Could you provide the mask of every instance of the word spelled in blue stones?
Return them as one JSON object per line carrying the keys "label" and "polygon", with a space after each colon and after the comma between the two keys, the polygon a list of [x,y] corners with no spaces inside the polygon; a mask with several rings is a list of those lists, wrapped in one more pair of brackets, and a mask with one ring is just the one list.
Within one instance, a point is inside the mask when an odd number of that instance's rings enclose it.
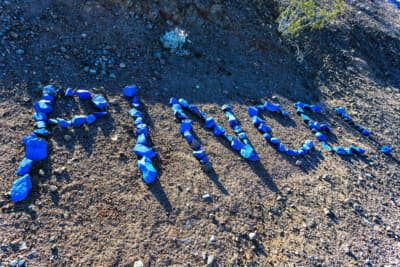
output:
{"label": "word spelled in blue stones", "polygon": [[301,102],[296,102],[294,105],[297,110],[297,114],[301,116],[304,123],[308,125],[308,126],[315,135],[315,136],[320,142],[322,146],[326,151],[331,152],[335,152],[340,155],[364,154],[365,150],[361,148],[354,146],[349,146],[349,148],[342,148],[341,146],[337,146],[333,148],[327,143],[327,137],[321,132],[331,133],[332,131],[330,127],[325,124],[321,124],[316,121],[312,121],[311,118],[305,115],[305,111],[309,111],[319,113],[321,113],[321,109],[319,105],[313,105],[305,104]]}
{"label": "word spelled in blue stones", "polygon": [[345,109],[340,107],[339,108],[335,108],[335,112],[346,122],[351,126],[352,126],[362,134],[366,136],[369,136],[370,134],[370,132],[362,127],[361,125],[355,123],[345,111]]}
{"label": "word spelled in blue stones", "polygon": [[134,152],[139,158],[137,162],[139,169],[142,173],[144,182],[145,181],[148,185],[154,182],[157,176],[157,172],[152,163],[151,159],[157,155],[149,145],[147,139],[149,135],[147,126],[144,122],[141,110],[142,106],[138,97],[136,96],[137,90],[135,85],[131,85],[123,88],[123,94],[128,97],[133,99],[133,108],[129,111],[129,115],[135,119],[136,133],[135,131],[136,139],[136,144],[133,150]]}
{"label": "word spelled in blue stones", "polygon": [[[223,105],[221,109],[224,111],[227,118],[231,127],[237,135],[242,143],[245,145],[242,148],[241,146],[237,139],[232,138],[231,145],[233,149],[238,150],[240,149],[241,155],[245,158],[251,161],[257,161],[259,158],[255,150],[251,145],[245,133],[242,129],[239,123],[232,110],[231,106],[227,105]],[[217,126],[214,130],[214,134],[215,133],[216,129],[221,126]],[[221,134],[225,133],[225,131]]]}
{"label": "word spelled in blue stones", "polygon": [[[213,164],[209,160],[209,158],[205,155],[205,151],[201,147],[200,141],[196,140],[193,136],[191,132],[191,122],[183,111],[182,106],[189,108],[189,104],[186,100],[182,99],[177,100],[177,99],[173,97],[170,99],[170,103],[175,116],[181,123],[180,132],[184,137],[187,141],[193,150],[193,156],[198,160],[205,170],[211,170]],[[193,105],[190,105],[193,111],[200,113],[197,107]],[[209,124],[210,126],[210,121]]]}
{"label": "word spelled in blue stones", "polygon": [[303,156],[311,151],[313,147],[313,143],[312,140],[307,140],[304,144],[300,149],[292,149],[290,148],[286,149],[285,145],[279,141],[279,139],[272,136],[271,132],[271,128],[258,116],[259,111],[267,110],[273,112],[278,112],[284,117],[288,117],[288,113],[283,110],[280,106],[276,105],[267,102],[263,105],[253,106],[248,107],[248,113],[252,120],[253,125],[255,126],[267,141],[276,147],[278,151],[285,153],[288,155],[296,157],[299,156]]}

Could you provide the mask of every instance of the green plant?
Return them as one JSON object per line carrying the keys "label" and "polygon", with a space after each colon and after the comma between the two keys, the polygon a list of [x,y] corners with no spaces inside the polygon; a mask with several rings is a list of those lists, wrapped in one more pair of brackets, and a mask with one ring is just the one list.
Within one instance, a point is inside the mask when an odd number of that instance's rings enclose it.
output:
{"label": "green plant", "polygon": [[284,35],[298,36],[302,31],[306,29],[314,30],[323,28],[326,23],[331,21],[344,10],[342,0],[322,1],[315,2],[314,0],[278,0],[280,9],[280,14],[277,20],[278,25],[279,23],[278,30]]}

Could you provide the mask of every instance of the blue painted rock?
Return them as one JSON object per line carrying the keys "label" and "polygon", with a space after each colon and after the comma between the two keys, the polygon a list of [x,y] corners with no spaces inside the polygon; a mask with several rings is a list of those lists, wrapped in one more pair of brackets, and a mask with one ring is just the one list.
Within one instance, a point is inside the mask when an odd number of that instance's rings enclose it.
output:
{"label": "blue painted rock", "polygon": [[252,124],[257,127],[262,123],[263,123],[262,119],[261,118],[257,116],[253,116],[252,119]]}
{"label": "blue painted rock", "polygon": [[84,100],[90,99],[91,98],[91,94],[90,91],[86,90],[84,90],[80,89],[82,90],[78,90],[77,89],[76,94],[79,98],[79,99]]}
{"label": "blue painted rock", "polygon": [[240,125],[234,125],[236,126],[232,127],[235,133],[239,134],[239,133],[243,132],[243,131]]}
{"label": "blue painted rock", "polygon": [[303,108],[299,107],[298,106],[296,113],[299,114],[304,114],[304,112]]}
{"label": "blue painted rock", "polygon": [[130,86],[126,86],[123,90],[123,94],[128,97],[133,97],[135,96],[137,92],[137,88],[136,85],[128,85]]}
{"label": "blue painted rock", "polygon": [[93,114],[96,118],[103,117],[107,116],[108,113],[105,111],[101,111],[103,112],[93,112]]}
{"label": "blue painted rock", "polygon": [[52,95],[48,94],[43,94],[42,97],[43,100],[47,100],[51,102],[51,104],[54,100],[54,97]]}
{"label": "blue painted rock", "polygon": [[207,128],[212,129],[215,125],[216,127],[216,123],[213,117],[208,117],[210,118],[207,118],[205,123]]}
{"label": "blue painted rock", "polygon": [[391,146],[387,145],[384,145],[386,146],[382,146],[380,150],[382,150],[380,151],[386,154],[390,154],[391,153],[393,149],[389,147]]}
{"label": "blue painted rock", "polygon": [[205,157],[205,153],[203,149],[197,149],[199,150],[195,150],[194,149],[193,154],[196,158],[200,160],[201,159],[204,157]]}
{"label": "blue painted rock", "polygon": [[257,107],[252,106],[248,107],[248,113],[250,116],[251,117],[257,116],[258,113],[258,109],[256,108]]}
{"label": "blue painted rock", "polygon": [[256,107],[258,111],[263,111],[267,108],[263,105],[257,105]]}
{"label": "blue painted rock", "polygon": [[178,101],[179,104],[184,108],[188,108],[189,106],[189,105],[188,101],[182,98],[181,97]]}
{"label": "blue painted rock", "polygon": [[277,144],[275,145],[279,144],[279,139],[274,137],[273,136],[270,140],[270,142],[273,144]]}
{"label": "blue painted rock", "polygon": [[14,181],[14,183],[11,190],[11,200],[14,202],[16,202],[24,200],[28,195],[30,190],[31,190],[32,186],[29,174],[27,174],[22,177]]}
{"label": "blue painted rock", "polygon": [[305,145],[306,145],[311,148],[313,148],[314,145],[312,140],[306,140]]}
{"label": "blue painted rock", "polygon": [[206,114],[204,112],[200,112],[199,115],[200,118],[204,120],[208,119],[207,118]]}
{"label": "blue painted rock", "polygon": [[225,134],[223,134],[223,136],[230,144],[232,142],[233,138],[232,136]]}
{"label": "blue painted rock", "polygon": [[225,104],[226,105],[223,105],[221,109],[224,111],[231,111],[232,109],[233,108],[229,105]]}
{"label": "blue painted rock", "polygon": [[359,154],[364,154],[365,152],[365,150],[361,148],[351,145],[350,147],[349,145],[349,149],[353,152]]}
{"label": "blue painted rock", "polygon": [[175,112],[174,110],[174,115],[177,119],[181,120],[188,119],[187,115],[181,110],[176,110]]}
{"label": "blue painted rock", "polygon": [[206,156],[205,156],[200,159],[200,163],[203,165],[209,162],[209,158]]}
{"label": "blue painted rock", "polygon": [[46,114],[52,112],[53,110],[53,108],[51,106],[51,102],[47,100],[40,100],[34,104],[35,109],[37,112],[41,112]]}
{"label": "blue painted rock", "polygon": [[108,104],[104,97],[100,95],[96,95],[91,99],[93,100],[91,100],[94,105],[98,108],[100,109],[104,109]]}
{"label": "blue painted rock", "polygon": [[248,160],[253,161],[253,162],[258,160],[259,158],[257,154],[253,148],[249,145],[247,144],[240,149],[240,153],[242,157]]}
{"label": "blue painted rock", "polygon": [[184,136],[189,143],[192,143],[194,139],[194,138],[190,132],[189,131],[185,131],[187,132],[184,132]]}
{"label": "blue painted rock", "polygon": [[45,159],[47,156],[47,144],[45,140],[38,138],[36,135],[32,134],[28,135],[23,138],[23,142],[26,146],[25,157],[30,159],[34,161],[39,161]]}
{"label": "blue painted rock", "polygon": [[49,94],[53,96],[56,96],[57,94],[57,92],[54,86],[52,85],[48,85],[44,87],[43,90],[43,94]]}
{"label": "blue painted rock", "polygon": [[173,104],[172,106],[172,110],[175,111],[182,111],[182,106],[179,104]]}
{"label": "blue painted rock", "polygon": [[329,152],[332,152],[332,148],[324,141],[321,141],[321,144],[323,148]]}
{"label": "blue painted rock", "polygon": [[341,146],[336,146],[334,149],[336,153],[341,155],[345,155],[347,154],[344,148],[340,147]]}
{"label": "blue painted rock", "polygon": [[289,115],[287,112],[283,111],[281,111],[283,117],[288,117]]}
{"label": "blue painted rock", "polygon": [[317,132],[315,135],[317,139],[319,139],[321,141],[326,141],[326,137],[320,132]]}
{"label": "blue painted rock", "polygon": [[129,115],[135,118],[140,117],[142,117],[142,112],[136,109],[137,108],[131,108],[133,109],[129,110]]}
{"label": "blue painted rock", "polygon": [[286,151],[285,146],[281,143],[279,143],[278,146],[278,150],[281,152],[285,152]]}
{"label": "blue painted rock", "polygon": [[67,127],[71,126],[71,122],[69,121],[67,121],[63,119],[58,119],[58,124],[59,122],[60,127]]}
{"label": "blue painted rock", "polygon": [[340,115],[344,113],[345,113],[345,109],[340,107],[339,108],[335,108],[335,112]]}
{"label": "blue painted rock", "polygon": [[269,133],[264,133],[263,136],[268,142],[272,137]]}
{"label": "blue painted rock", "polygon": [[137,156],[150,158],[150,159],[157,155],[157,153],[152,150],[153,149],[145,145],[141,144],[136,144],[136,145],[133,150],[134,152]]}
{"label": "blue painted rock", "polygon": [[239,124],[238,119],[237,121],[236,117],[232,116],[229,116],[228,118],[230,126],[233,127],[238,126]]}
{"label": "blue painted rock", "polygon": [[215,126],[214,130],[214,134],[217,136],[219,136],[225,133],[225,131],[223,127],[219,125]]}
{"label": "blue painted rock", "polygon": [[136,118],[134,123],[135,125],[136,126],[137,126],[144,123],[144,121],[142,117],[137,117],[139,118]]}
{"label": "blue painted rock", "polygon": [[132,100],[132,104],[140,104],[140,100],[139,97],[135,96],[134,96]]}
{"label": "blue painted rock", "polygon": [[320,130],[323,131],[325,131],[331,133],[332,131],[330,127],[325,124],[323,124],[320,126]]}
{"label": "blue painted rock", "polygon": [[44,136],[44,137],[49,135],[50,133],[47,129],[43,128],[39,128],[41,129],[36,129],[32,132],[35,132],[33,133],[39,136]]}
{"label": "blue painted rock", "polygon": [[304,106],[304,104],[303,103],[299,101],[300,102],[297,102],[293,105],[297,108],[303,108]]}
{"label": "blue painted rock", "polygon": [[186,120],[182,120],[181,126],[180,129],[180,133],[182,134],[188,131],[189,133],[191,129],[191,120],[185,119]]}
{"label": "blue painted rock", "polygon": [[44,121],[38,121],[36,124],[37,128],[46,128],[46,122]]}
{"label": "blue painted rock", "polygon": [[68,88],[65,92],[65,96],[68,96],[73,97],[74,95],[73,89],[72,88]]}
{"label": "blue painted rock", "polygon": [[157,172],[152,163],[150,159],[146,157],[142,157],[141,159],[136,162],[138,162],[138,166],[143,175],[143,177],[144,181],[148,184],[150,184],[154,182],[157,175]]}
{"label": "blue painted rock", "polygon": [[266,102],[264,105],[266,109],[273,112],[279,111],[282,109],[277,105],[271,104],[273,103]]}
{"label": "blue painted rock", "polygon": [[96,116],[92,114],[88,116],[87,115],[86,122],[88,125],[89,125],[93,123],[96,119]]}
{"label": "blue painted rock", "polygon": [[298,156],[298,151],[291,149],[287,149],[286,153],[291,156]]}
{"label": "blue painted rock", "polygon": [[366,136],[369,136],[370,134],[370,132],[368,130],[364,129],[363,129],[361,133]]}
{"label": "blue painted rock", "polygon": [[21,176],[26,174],[30,172],[30,170],[33,165],[33,160],[32,160],[28,158],[24,158],[21,162],[16,172],[17,177],[18,176]]}
{"label": "blue painted rock", "polygon": [[304,148],[303,146],[302,148],[301,148],[297,151],[299,156],[302,156],[306,154],[307,153],[305,149]]}
{"label": "blue painted rock", "polygon": [[242,132],[238,134],[239,139],[241,139],[242,140],[247,138],[246,134],[243,132]]}
{"label": "blue painted rock", "polygon": [[173,97],[171,97],[169,102],[171,106],[172,105],[177,104],[179,103],[177,99]]}
{"label": "blue painted rock", "polygon": [[45,113],[41,112],[36,112],[35,114],[34,112],[33,119],[36,121],[47,121],[47,117]]}
{"label": "blue painted rock", "polygon": [[319,105],[312,105],[311,107],[310,105],[310,110],[314,112],[319,113],[321,112],[321,109]]}
{"label": "blue painted rock", "polygon": [[86,121],[86,116],[80,115],[76,115],[72,118],[71,122],[74,128],[75,127],[79,127],[83,125]]}
{"label": "blue painted rock", "polygon": [[190,105],[189,106],[189,110],[195,114],[199,114],[200,112],[200,111],[196,105],[192,104]]}
{"label": "blue painted rock", "polygon": [[258,130],[263,133],[269,133],[271,132],[271,128],[267,125],[263,124],[265,123],[260,123],[258,127]]}
{"label": "blue painted rock", "polygon": [[307,123],[312,120],[309,118],[311,117],[306,116],[308,115],[302,114],[301,115],[303,122]]}
{"label": "blue painted rock", "polygon": [[144,134],[147,139],[148,135],[148,129],[146,124],[142,123],[142,124],[137,125],[136,130],[136,136],[139,136],[140,134]]}
{"label": "blue painted rock", "polygon": [[231,147],[235,150],[239,151],[240,150],[244,147],[244,144],[239,141],[239,140],[234,137],[231,137],[232,141],[231,139]]}
{"label": "blue painted rock", "polygon": [[146,136],[143,134],[141,134],[137,136],[137,138],[136,143],[139,144],[147,145],[147,143]]}

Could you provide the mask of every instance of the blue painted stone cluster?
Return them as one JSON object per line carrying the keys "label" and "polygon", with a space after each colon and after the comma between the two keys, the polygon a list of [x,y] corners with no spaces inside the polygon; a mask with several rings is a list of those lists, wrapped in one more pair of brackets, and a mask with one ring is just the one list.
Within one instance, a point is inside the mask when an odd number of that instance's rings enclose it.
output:
{"label": "blue painted stone cluster", "polygon": [[[189,111],[193,114],[201,119],[205,124],[207,128],[213,131],[214,135],[221,137],[228,141],[233,149],[240,152],[241,156],[246,159],[252,161],[258,161],[258,156],[255,151],[250,144],[244,144],[236,138],[227,134],[225,130],[222,126],[218,125],[213,117],[207,117],[204,112],[201,112],[196,105],[192,104],[190,105],[185,99],[181,98],[179,100],[173,97],[170,100],[175,117],[181,121],[189,118],[187,116],[183,111],[184,108]],[[239,125],[234,115],[230,121],[230,125]]]}
{"label": "blue painted stone cluster", "polygon": [[151,159],[157,155],[157,153],[153,151],[151,147],[148,146],[148,140],[149,135],[147,126],[144,122],[141,110],[142,106],[139,99],[136,95],[137,91],[137,87],[134,85],[129,85],[123,89],[123,93],[126,97],[133,98],[132,103],[133,108],[129,111],[129,115],[135,119],[134,123],[136,127],[136,144],[133,150],[135,154],[139,157],[138,166],[143,175],[143,179],[148,185],[154,182],[157,176],[157,172],[152,163]]}
{"label": "blue painted stone cluster", "polygon": [[[93,96],[88,90],[76,90],[76,94],[80,100],[87,100],[91,99],[93,105],[101,111],[94,112],[88,116],[84,115],[74,115],[72,120],[66,120],[62,118],[49,119],[49,123],[54,125],[58,125],[63,128],[72,126],[77,128],[82,126],[85,122],[89,125],[95,122],[97,118],[103,117],[107,115],[107,111],[103,111],[108,104],[104,97],[98,94]],[[72,97],[74,96],[74,92],[72,88],[68,88],[65,92],[65,96]]]}
{"label": "blue painted stone cluster", "polygon": [[278,149],[278,151],[285,153],[288,155],[296,157],[299,156],[303,156],[311,151],[314,146],[312,140],[307,140],[302,147],[298,149],[294,149],[286,148],[283,143],[280,142],[278,138],[271,136],[271,128],[258,116],[258,112],[266,110],[273,112],[279,112],[284,117],[288,117],[288,113],[283,110],[280,106],[276,105],[267,102],[263,105],[253,106],[248,107],[248,113],[252,120],[252,124],[263,134],[263,137]]}
{"label": "blue painted stone cluster", "polygon": [[42,95],[42,99],[35,103],[34,105],[36,112],[33,117],[36,122],[36,128],[33,134],[26,135],[22,140],[25,146],[25,157],[21,162],[16,172],[16,176],[22,176],[14,181],[11,191],[11,200],[14,202],[22,201],[27,197],[32,187],[31,181],[29,173],[35,161],[39,161],[47,158],[47,142],[40,137],[48,136],[49,132],[46,128],[48,119],[47,118],[47,114],[53,111],[52,105],[55,97],[57,96],[57,92],[53,85],[48,85],[43,88]]}
{"label": "blue painted stone cluster", "polygon": [[325,124],[321,124],[316,121],[312,121],[310,117],[308,117],[305,113],[306,110],[312,112],[321,113],[321,108],[317,105],[313,105],[305,104],[301,102],[294,103],[294,105],[297,110],[297,114],[301,116],[304,123],[307,124],[312,131],[320,142],[323,148],[329,152],[335,152],[340,155],[364,154],[365,150],[361,148],[354,146],[349,146],[348,148],[344,148],[340,146],[337,146],[332,149],[327,142],[326,136],[321,132],[332,133],[331,128]]}
{"label": "blue painted stone cluster", "polygon": [[345,111],[345,109],[341,107],[337,108],[335,108],[335,112],[346,122],[351,126],[352,126],[362,134],[366,136],[369,136],[370,134],[370,132],[362,127],[361,125],[355,123]]}

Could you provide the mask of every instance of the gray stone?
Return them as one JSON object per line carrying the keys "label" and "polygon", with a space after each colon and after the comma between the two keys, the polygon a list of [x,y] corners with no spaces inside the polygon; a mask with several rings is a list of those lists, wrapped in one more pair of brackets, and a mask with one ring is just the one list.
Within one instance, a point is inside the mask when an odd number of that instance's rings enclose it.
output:
{"label": "gray stone", "polygon": [[255,240],[257,236],[257,232],[253,232],[249,234],[249,239],[251,240]]}
{"label": "gray stone", "polygon": [[53,185],[51,185],[49,189],[51,190],[49,191],[53,193],[57,192],[58,189],[57,186]]}
{"label": "gray stone", "polygon": [[43,169],[39,169],[38,174],[43,177],[45,176],[45,171]]}
{"label": "gray stone", "polygon": [[142,261],[140,260],[134,262],[134,267],[143,267],[144,265]]}
{"label": "gray stone", "polygon": [[215,256],[214,255],[210,255],[209,257],[208,255],[207,264],[207,265],[212,266],[214,264],[215,260]]}

